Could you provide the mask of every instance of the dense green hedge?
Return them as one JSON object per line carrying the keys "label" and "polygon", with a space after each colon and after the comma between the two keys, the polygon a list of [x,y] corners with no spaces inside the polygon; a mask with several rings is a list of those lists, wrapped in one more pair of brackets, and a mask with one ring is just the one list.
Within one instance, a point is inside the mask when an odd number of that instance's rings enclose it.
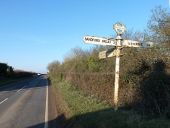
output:
{"label": "dense green hedge", "polygon": [[[153,41],[158,43],[155,47],[146,49],[132,48],[124,48],[120,53],[124,54],[121,58],[120,71],[120,75],[119,106],[121,107],[132,108],[137,110],[142,113],[147,113],[160,115],[162,114],[166,114],[170,116],[170,51],[170,33],[169,29],[170,23],[170,16],[166,9],[162,9],[161,7],[157,7],[156,9],[152,11],[152,15],[150,20],[148,24],[148,28],[147,32],[141,33],[126,33],[125,38],[138,40],[138,39],[142,38],[146,41]],[[65,59],[63,63],[58,62],[53,62],[48,66],[49,72],[51,79],[55,79],[59,81],[64,79],[68,81],[78,88],[82,90],[87,94],[96,97],[109,103],[113,105],[114,74],[115,62],[115,58],[109,58],[102,60],[98,60],[98,53],[107,48],[103,47],[96,47],[88,51],[77,48],[73,49],[70,55]],[[134,36],[131,35],[134,34]]]}
{"label": "dense green hedge", "polygon": [[[143,113],[148,112],[152,114],[159,114],[166,113],[170,110],[166,109],[170,106],[170,75],[169,77],[170,69],[170,59],[167,54],[169,51],[162,47],[157,47],[149,49],[125,49],[121,52],[125,54],[121,59],[120,76],[119,107],[128,107],[136,109]],[[83,90],[87,94],[96,97],[109,103],[113,105],[114,77],[114,72],[115,58],[110,58],[103,60],[98,60],[98,53],[101,48],[95,48],[90,52],[84,51],[80,49],[75,51],[79,50],[79,54],[75,55],[74,57],[68,58],[61,65],[59,62],[49,65],[50,74],[51,78],[61,80],[65,79],[71,83],[79,89]],[[163,48],[166,52],[162,52]]]}

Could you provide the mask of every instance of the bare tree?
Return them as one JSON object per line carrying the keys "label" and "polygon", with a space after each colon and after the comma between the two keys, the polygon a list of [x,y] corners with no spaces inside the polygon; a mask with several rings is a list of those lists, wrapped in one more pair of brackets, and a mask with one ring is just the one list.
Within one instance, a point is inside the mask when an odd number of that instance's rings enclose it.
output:
{"label": "bare tree", "polygon": [[169,42],[170,40],[170,13],[168,13],[167,9],[165,9],[160,6],[152,10],[152,14],[150,19],[148,23],[148,25],[149,33],[153,41],[160,43],[162,43]]}

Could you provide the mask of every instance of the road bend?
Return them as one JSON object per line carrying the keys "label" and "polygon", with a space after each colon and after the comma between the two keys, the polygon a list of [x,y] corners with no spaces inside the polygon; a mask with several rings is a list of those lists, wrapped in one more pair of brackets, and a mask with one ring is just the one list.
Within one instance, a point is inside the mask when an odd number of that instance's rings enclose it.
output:
{"label": "road bend", "polygon": [[7,85],[1,88],[0,89],[0,128],[48,128],[48,101],[47,93],[48,95],[48,82],[46,76],[34,76],[34,77],[15,83]]}

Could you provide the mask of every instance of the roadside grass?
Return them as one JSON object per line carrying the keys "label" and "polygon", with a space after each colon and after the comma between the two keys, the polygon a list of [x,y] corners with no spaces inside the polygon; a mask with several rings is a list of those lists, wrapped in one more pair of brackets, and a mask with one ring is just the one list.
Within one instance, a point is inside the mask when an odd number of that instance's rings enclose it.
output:
{"label": "roadside grass", "polygon": [[76,90],[77,89],[73,87],[75,86],[72,86],[66,82],[63,82],[58,85],[60,86],[58,86],[61,91],[63,96],[64,96],[64,98],[67,102],[71,111],[74,116],[87,113],[88,112],[95,111],[107,108],[110,108],[110,106],[101,102],[100,102],[96,99],[88,96],[84,94],[83,93],[83,92]]}
{"label": "roadside grass", "polygon": [[148,119],[147,117],[142,116],[131,110],[123,110],[121,109],[115,112],[112,106],[109,105],[98,100],[93,97],[90,97],[85,94],[81,91],[76,89],[75,87],[64,81],[57,83],[55,82],[56,87],[60,90],[61,94],[68,105],[70,112],[70,114],[69,119],[65,119],[65,127],[68,128],[170,128],[170,120],[167,119],[163,117],[159,118],[152,119]]}

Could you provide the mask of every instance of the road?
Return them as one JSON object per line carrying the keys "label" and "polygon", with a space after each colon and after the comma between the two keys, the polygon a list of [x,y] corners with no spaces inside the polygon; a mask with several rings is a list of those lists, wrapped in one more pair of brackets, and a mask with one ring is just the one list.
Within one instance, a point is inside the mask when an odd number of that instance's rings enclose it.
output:
{"label": "road", "polygon": [[15,83],[6,86],[2,88],[0,88],[0,128],[47,128],[48,126],[48,115],[48,82],[46,77],[44,76],[34,76],[34,77]]}

